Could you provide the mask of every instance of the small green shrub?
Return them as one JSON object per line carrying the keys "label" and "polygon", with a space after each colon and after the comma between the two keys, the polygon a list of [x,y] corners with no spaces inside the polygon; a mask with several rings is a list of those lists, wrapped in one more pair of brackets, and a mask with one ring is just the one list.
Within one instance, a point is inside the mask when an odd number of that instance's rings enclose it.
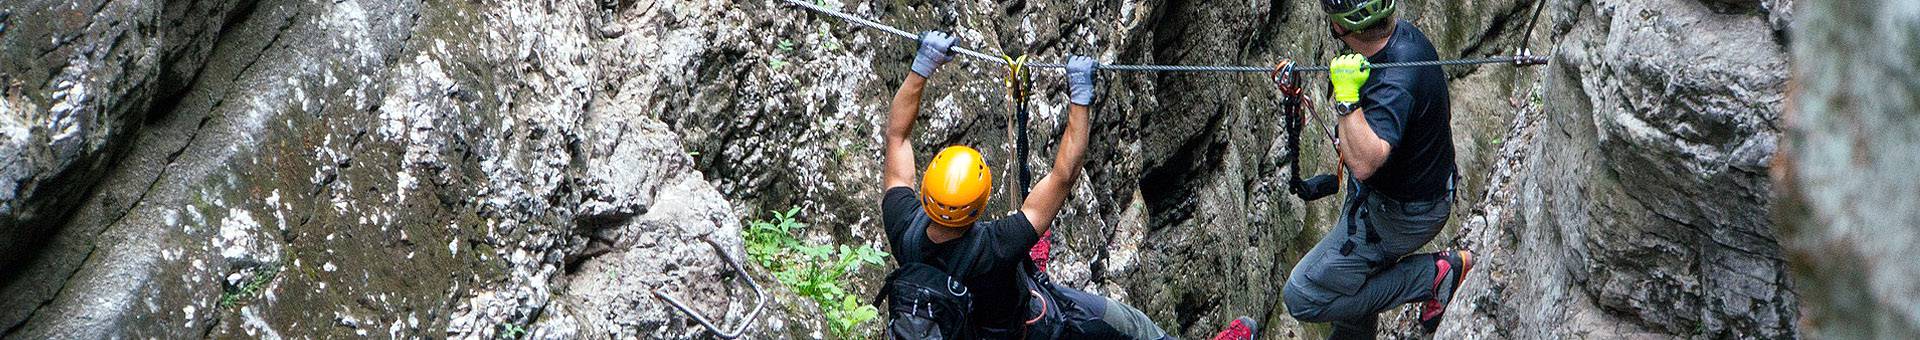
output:
{"label": "small green shrub", "polygon": [[822,245],[804,242],[795,237],[795,233],[806,226],[793,218],[800,210],[795,207],[783,212],[775,212],[772,219],[750,221],[745,234],[747,253],[750,259],[770,270],[778,281],[817,303],[823,310],[833,334],[840,338],[862,338],[851,334],[859,325],[878,316],[878,308],[862,302],[849,291],[851,277],[868,265],[881,265],[888,254],[872,246]]}

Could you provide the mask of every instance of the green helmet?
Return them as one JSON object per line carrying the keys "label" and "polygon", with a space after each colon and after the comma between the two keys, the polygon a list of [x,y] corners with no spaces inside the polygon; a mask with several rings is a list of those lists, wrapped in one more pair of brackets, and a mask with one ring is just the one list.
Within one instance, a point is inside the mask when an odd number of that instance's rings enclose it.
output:
{"label": "green helmet", "polygon": [[1391,16],[1395,8],[1395,0],[1321,0],[1324,9],[1332,22],[1350,31],[1358,31],[1373,27]]}

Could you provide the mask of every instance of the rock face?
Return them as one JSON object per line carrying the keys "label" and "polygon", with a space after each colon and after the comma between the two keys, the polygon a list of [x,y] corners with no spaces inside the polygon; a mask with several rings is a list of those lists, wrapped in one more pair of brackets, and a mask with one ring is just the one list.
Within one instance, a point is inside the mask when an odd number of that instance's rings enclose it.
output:
{"label": "rock face", "polygon": [[[370,336],[475,337],[588,334],[652,338],[692,338],[706,332],[647,292],[658,287],[727,326],[741,323],[751,294],[705,239],[740,257],[739,217],[694,167],[673,133],[647,107],[652,78],[626,68],[647,55],[622,52],[654,42],[601,30],[631,5],[587,3],[501,5],[348,0],[317,2],[264,1],[239,3],[14,1],[0,8],[5,57],[4,137],[0,224],[9,254],[0,301],[0,327],[8,338]],[[797,296],[769,285],[769,308],[753,330],[756,337],[808,337],[824,328]]]}
{"label": "rock face", "polygon": [[[744,277],[759,278],[770,304],[750,330],[752,339],[825,337],[816,306],[777,285],[757,266],[737,273],[720,258],[741,255],[741,221],[799,205],[813,241],[885,246],[878,219],[881,130],[888,101],[911,62],[912,42],[770,0],[501,3],[395,1],[87,2],[23,0],[0,5],[0,247],[0,328],[8,338],[367,336],[597,338],[703,338],[706,330],[653,295],[655,290],[678,297],[724,326],[741,325],[754,302]],[[1532,32],[1529,47],[1557,55],[1543,70],[1490,66],[1451,68],[1456,148],[1466,184],[1452,225],[1431,248],[1460,244],[1488,254],[1441,336],[1518,337],[1643,334],[1713,337],[1792,337],[1797,309],[1771,223],[1768,172],[1783,104],[1790,1],[1549,1],[1536,30],[1527,31],[1536,1],[1406,1],[1399,12],[1433,38],[1443,58],[1508,55]],[[1269,79],[1245,74],[1108,73],[1102,78],[1088,166],[1054,231],[1054,275],[1059,281],[1133,304],[1180,338],[1204,338],[1238,315],[1251,315],[1275,338],[1320,337],[1325,329],[1291,320],[1279,294],[1289,269],[1331,223],[1338,201],[1302,202],[1287,195],[1280,115]],[[1314,64],[1339,52],[1314,1],[1218,4],[1176,0],[1131,0],[1077,3],[968,1],[850,2],[827,0],[818,3],[909,29],[953,29],[966,45],[1054,62],[1079,53],[1111,63],[1266,65],[1287,57]],[[962,58],[934,78],[914,139],[922,158],[944,144],[971,144],[1010,175],[1009,108],[997,65]],[[1058,70],[1035,71],[1029,166],[1044,175],[1065,114],[1066,86]],[[1305,172],[1322,173],[1333,164],[1327,141],[1304,137]],[[868,271],[854,290],[864,298],[886,271]],[[1007,184],[997,189],[990,211],[1012,211]],[[1413,333],[1403,317],[1384,321],[1403,335]]]}
{"label": "rock face", "polygon": [[[190,1],[171,4],[97,1],[12,1],[0,6],[0,45],[6,46],[0,72],[0,276],[11,277],[36,254],[38,240],[48,238],[93,188],[97,178],[108,172],[114,158],[122,154],[144,120],[160,111],[171,110],[205,65],[213,41],[224,34],[224,25],[234,12],[251,8],[247,1],[225,3]],[[182,22],[187,15],[202,19],[179,25],[160,25],[167,22]]]}
{"label": "rock face", "polygon": [[1793,44],[1795,90],[1789,106],[1782,156],[1774,169],[1782,198],[1780,217],[1794,280],[1801,285],[1807,313],[1803,322],[1809,335],[1826,338],[1912,338],[1920,336],[1920,313],[1909,303],[1920,294],[1920,284],[1909,278],[1920,277],[1920,264],[1909,260],[1908,251],[1920,238],[1920,213],[1912,209],[1920,199],[1920,181],[1910,175],[1920,160],[1913,147],[1920,144],[1920,122],[1913,114],[1920,109],[1920,83],[1916,83],[1916,63],[1920,61],[1920,4],[1900,1],[1860,1],[1845,3],[1808,2],[1797,11]]}
{"label": "rock face", "polygon": [[1767,171],[1778,136],[1779,113],[1784,105],[1786,42],[1769,30],[1768,12],[1730,5],[1685,1],[1553,2],[1554,62],[1538,82],[1543,97],[1517,121],[1511,140],[1527,147],[1508,147],[1485,206],[1469,218],[1459,244],[1481,252],[1486,260],[1465,284],[1460,303],[1448,308],[1456,317],[1436,337],[1562,338],[1617,334],[1659,334],[1719,338],[1794,338],[1797,304],[1774,228],[1768,218],[1772,200]]}

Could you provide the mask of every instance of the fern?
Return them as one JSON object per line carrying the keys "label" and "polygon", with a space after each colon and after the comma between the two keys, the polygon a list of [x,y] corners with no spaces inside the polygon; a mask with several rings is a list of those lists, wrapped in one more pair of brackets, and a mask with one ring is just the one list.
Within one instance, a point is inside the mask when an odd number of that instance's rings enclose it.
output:
{"label": "fern", "polygon": [[784,211],[774,213],[772,219],[750,221],[745,234],[747,253],[750,259],[773,272],[775,279],[795,292],[816,302],[824,312],[832,333],[838,338],[863,338],[852,333],[863,323],[877,318],[879,311],[873,306],[863,303],[849,289],[851,277],[869,265],[881,265],[888,254],[871,246],[825,245],[804,242],[795,237],[795,233],[806,227],[795,219],[799,211],[798,206]]}

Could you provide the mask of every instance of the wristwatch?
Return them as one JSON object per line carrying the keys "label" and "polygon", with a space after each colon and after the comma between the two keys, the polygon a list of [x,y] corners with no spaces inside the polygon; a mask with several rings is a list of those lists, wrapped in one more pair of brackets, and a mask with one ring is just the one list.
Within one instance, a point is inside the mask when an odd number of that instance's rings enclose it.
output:
{"label": "wristwatch", "polygon": [[1356,102],[1341,102],[1335,104],[1334,108],[1337,112],[1338,115],[1343,117],[1355,111],[1361,107]]}

